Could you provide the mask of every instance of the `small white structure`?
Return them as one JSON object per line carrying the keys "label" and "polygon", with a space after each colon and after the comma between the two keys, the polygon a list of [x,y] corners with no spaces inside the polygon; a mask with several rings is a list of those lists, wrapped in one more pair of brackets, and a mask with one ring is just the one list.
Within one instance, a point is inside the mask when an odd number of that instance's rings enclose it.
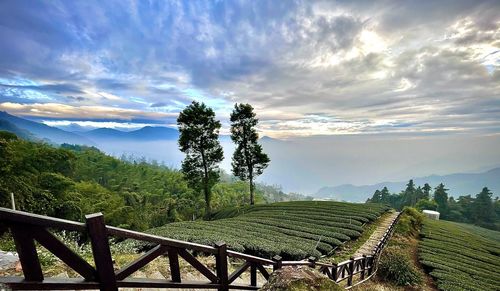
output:
{"label": "small white structure", "polygon": [[423,210],[423,214],[427,217],[434,220],[439,220],[440,213],[436,211],[430,210]]}

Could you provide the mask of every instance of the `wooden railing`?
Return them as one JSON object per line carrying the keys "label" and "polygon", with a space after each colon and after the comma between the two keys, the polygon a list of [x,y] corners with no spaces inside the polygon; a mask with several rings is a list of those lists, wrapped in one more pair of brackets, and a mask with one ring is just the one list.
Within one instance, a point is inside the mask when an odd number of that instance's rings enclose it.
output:
{"label": "wooden railing", "polygon": [[[24,277],[0,277],[0,282],[15,290],[47,290],[86,289],[117,290],[121,287],[134,288],[187,288],[227,290],[231,289],[248,290],[258,290],[257,277],[258,272],[267,280],[270,276],[266,266],[275,270],[288,265],[307,265],[313,267],[319,267],[322,272],[337,283],[347,280],[347,287],[358,284],[353,284],[354,275],[360,274],[361,282],[373,275],[375,266],[381,251],[392,233],[397,217],[375,248],[372,255],[356,258],[337,264],[324,264],[311,257],[306,261],[282,261],[281,257],[276,256],[271,260],[228,250],[226,244],[222,242],[211,246],[176,240],[105,225],[102,213],[87,215],[85,223],[71,221],[2,208],[0,208],[0,222],[6,224],[10,231],[14,240],[22,268]],[[109,243],[109,237],[139,240],[156,245],[140,257],[121,269],[115,271]],[[36,241],[81,276],[81,278],[44,278],[36,248]],[[57,238],[49,229],[59,230],[76,231],[88,236],[91,244],[94,267]],[[170,280],[164,279],[130,278],[132,274],[161,255],[167,255],[170,269]],[[179,256],[206,278],[206,281],[189,281],[181,279],[181,270],[179,264]],[[191,252],[200,252],[215,257],[215,272],[196,258]],[[228,273],[228,258],[238,259],[243,263],[234,272]],[[248,285],[234,283],[248,268],[250,272],[250,281]]]}
{"label": "wooden railing", "polygon": [[352,257],[348,260],[338,263],[329,264],[327,263],[318,262],[315,257],[311,257],[307,260],[301,261],[283,261],[282,266],[297,266],[302,265],[314,268],[319,268],[320,272],[328,276],[332,280],[339,284],[345,280],[345,289],[349,289],[364,282],[370,278],[375,274],[381,252],[394,232],[394,229],[402,214],[401,211],[393,220],[381,238],[373,249],[371,254],[365,255],[358,257]]}

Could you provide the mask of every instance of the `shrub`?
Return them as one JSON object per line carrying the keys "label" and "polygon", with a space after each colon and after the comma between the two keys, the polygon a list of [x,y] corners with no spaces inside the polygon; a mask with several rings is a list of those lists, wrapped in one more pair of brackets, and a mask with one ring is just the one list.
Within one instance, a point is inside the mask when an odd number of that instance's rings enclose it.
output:
{"label": "shrub", "polygon": [[[318,201],[295,201],[226,209],[215,213],[212,221],[196,221],[171,223],[148,231],[150,233],[171,238],[211,245],[218,241],[225,241],[230,249],[241,251],[258,256],[271,257],[278,254],[285,259],[302,259],[308,256],[319,256],[329,254],[338,246],[349,240],[359,237],[364,229],[362,225],[378,218],[381,214],[388,210],[387,205],[369,203],[364,204]],[[142,249],[142,245],[137,246]]]}
{"label": "shrub", "polygon": [[378,268],[378,275],[384,280],[395,284],[399,286],[414,286],[418,285],[422,283],[422,276],[413,265],[413,264],[409,256],[405,252],[398,248],[394,247],[387,247],[381,256]]}
{"label": "shrub", "polygon": [[435,279],[440,290],[498,290],[498,283],[500,263],[500,232],[484,229],[476,226],[445,221],[437,221],[426,219],[421,234],[422,240],[419,244],[419,258],[421,263],[426,269],[430,271],[430,275]]}
{"label": "shrub", "polygon": [[414,208],[408,207],[403,208],[403,213],[395,229],[396,233],[406,236],[418,234],[423,223],[424,217],[419,211]]}

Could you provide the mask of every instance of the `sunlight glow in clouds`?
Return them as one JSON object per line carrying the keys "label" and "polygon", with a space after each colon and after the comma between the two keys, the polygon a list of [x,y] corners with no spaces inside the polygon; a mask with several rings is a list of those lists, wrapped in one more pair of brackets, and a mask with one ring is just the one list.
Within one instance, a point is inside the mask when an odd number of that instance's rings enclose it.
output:
{"label": "sunlight glow in clouds", "polygon": [[442,132],[451,133],[479,132],[490,135],[500,131],[500,7],[499,1],[421,1],[345,2],[301,1],[267,3],[259,1],[147,1],[132,2],[112,1],[23,2],[8,0],[0,2],[0,36],[8,41],[0,42],[0,109],[18,115],[43,119],[48,125],[75,120],[93,126],[128,128],[145,124],[174,124],[178,112],[193,100],[202,101],[214,108],[224,127],[222,131],[228,133],[229,115],[235,102],[251,102],[261,120],[260,134],[284,138],[315,135]]}

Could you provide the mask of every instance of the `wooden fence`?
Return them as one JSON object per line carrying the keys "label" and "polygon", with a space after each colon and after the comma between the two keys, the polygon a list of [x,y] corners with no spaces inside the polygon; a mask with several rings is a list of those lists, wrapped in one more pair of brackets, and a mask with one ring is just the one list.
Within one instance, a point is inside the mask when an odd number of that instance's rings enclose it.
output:
{"label": "wooden fence", "polygon": [[[270,276],[266,266],[275,270],[288,265],[307,265],[318,269],[337,283],[347,280],[346,288],[360,283],[372,276],[381,251],[389,238],[400,215],[398,215],[375,248],[372,255],[356,258],[337,264],[326,264],[318,262],[312,257],[305,261],[282,261],[281,257],[276,256],[271,260],[228,250],[225,242],[218,243],[214,246],[210,246],[176,240],[105,225],[102,213],[87,215],[85,223],[71,221],[2,208],[0,208],[0,222],[6,224],[10,231],[14,240],[22,268],[24,277],[0,277],[0,282],[16,290],[65,290],[86,289],[117,290],[122,287],[133,288],[186,288],[227,290],[231,289],[246,290],[258,290],[257,277],[258,271],[267,280]],[[153,248],[134,261],[115,272],[109,244],[109,237],[138,240],[154,244]],[[82,277],[80,278],[45,278],[40,265],[35,242],[44,247]],[[85,234],[90,240],[95,267],[88,263],[51,233],[48,229],[74,231]],[[156,258],[165,254],[168,258],[171,277],[170,280],[164,279],[131,278],[130,276]],[[187,281],[181,279],[181,270],[179,266],[179,256],[206,278],[206,281]],[[215,257],[215,272],[201,262],[191,253],[198,252]],[[228,258],[239,259],[243,264],[232,273],[228,272]],[[250,272],[250,281],[248,285],[234,283],[248,268]],[[353,283],[355,274],[360,274],[360,282]]]}

